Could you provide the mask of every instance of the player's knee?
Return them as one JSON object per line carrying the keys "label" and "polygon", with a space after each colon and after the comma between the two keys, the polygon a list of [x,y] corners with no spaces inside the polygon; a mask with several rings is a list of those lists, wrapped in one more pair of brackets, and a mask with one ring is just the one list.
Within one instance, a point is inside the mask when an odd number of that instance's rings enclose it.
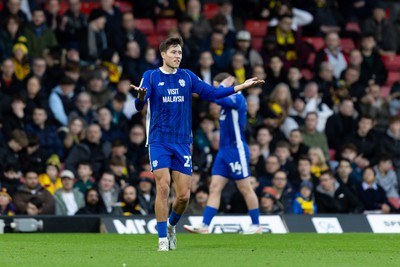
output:
{"label": "player's knee", "polygon": [[169,185],[167,183],[163,184],[164,183],[160,183],[157,187],[157,195],[163,198],[167,199],[169,195],[169,190],[170,192]]}
{"label": "player's knee", "polygon": [[210,195],[219,194],[221,192],[220,185],[219,185],[216,183],[211,183],[210,186]]}
{"label": "player's knee", "polygon": [[179,195],[176,196],[178,202],[182,203],[183,204],[184,204],[188,202],[190,198],[190,194],[188,192],[187,194],[183,194]]}

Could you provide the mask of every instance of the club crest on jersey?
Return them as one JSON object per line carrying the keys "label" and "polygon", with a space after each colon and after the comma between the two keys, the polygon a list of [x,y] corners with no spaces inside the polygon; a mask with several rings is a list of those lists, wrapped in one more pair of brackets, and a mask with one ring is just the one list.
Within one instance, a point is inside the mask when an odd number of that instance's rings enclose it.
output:
{"label": "club crest on jersey", "polygon": [[185,87],[185,80],[181,79],[178,80],[180,81],[178,81],[181,87]]}
{"label": "club crest on jersey", "polygon": [[152,163],[152,164],[154,168],[158,166],[158,161],[156,160],[155,159]]}

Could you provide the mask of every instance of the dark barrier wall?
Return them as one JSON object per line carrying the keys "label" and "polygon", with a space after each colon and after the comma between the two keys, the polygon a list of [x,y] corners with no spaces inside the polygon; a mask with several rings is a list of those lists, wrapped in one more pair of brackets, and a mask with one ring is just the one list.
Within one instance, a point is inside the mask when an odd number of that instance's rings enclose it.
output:
{"label": "dark barrier wall", "polygon": [[[260,216],[260,222],[264,228],[264,233],[282,234],[287,233],[335,233],[358,232],[391,233],[400,233],[400,215],[378,215],[374,214],[366,215],[352,215],[330,214],[328,215],[320,215],[310,216],[304,215]],[[22,220],[30,220],[34,219],[34,223],[39,222],[43,224],[43,228],[38,232],[47,233],[106,233],[135,234],[156,233],[156,221],[154,217],[146,216],[119,217],[89,216],[59,217],[49,216],[27,217],[18,216],[16,217],[0,217],[0,228],[4,224],[4,229],[0,229],[0,233],[4,230],[5,233],[16,232],[12,227],[12,223],[19,226],[22,232],[30,228],[30,221],[19,222]],[[215,216],[210,227],[210,231],[215,234],[226,233],[238,233],[251,223],[249,216],[237,215],[239,216]],[[181,225],[188,224],[197,224],[201,222],[202,216],[183,216],[176,230],[181,233],[185,232]]]}

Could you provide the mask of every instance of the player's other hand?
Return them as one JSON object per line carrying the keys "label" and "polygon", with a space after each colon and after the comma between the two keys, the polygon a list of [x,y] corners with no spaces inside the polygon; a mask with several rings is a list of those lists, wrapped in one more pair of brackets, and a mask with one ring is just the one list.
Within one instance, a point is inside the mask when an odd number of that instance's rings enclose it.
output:
{"label": "player's other hand", "polygon": [[136,85],[131,84],[130,87],[134,89],[134,90],[138,92],[138,98],[140,101],[144,101],[147,91],[147,88],[143,88],[135,86]]}
{"label": "player's other hand", "polygon": [[220,85],[226,87],[233,86],[236,80],[234,76],[229,76],[226,78],[222,81],[221,81]]}

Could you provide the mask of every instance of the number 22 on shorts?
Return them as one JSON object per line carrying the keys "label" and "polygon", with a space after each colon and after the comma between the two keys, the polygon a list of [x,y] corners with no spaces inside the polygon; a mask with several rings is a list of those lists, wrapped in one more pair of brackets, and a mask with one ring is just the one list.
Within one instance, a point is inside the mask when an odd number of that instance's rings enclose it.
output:
{"label": "number 22 on shorts", "polygon": [[184,158],[185,160],[184,167],[186,167],[190,168],[191,166],[191,156],[189,156],[185,155]]}

